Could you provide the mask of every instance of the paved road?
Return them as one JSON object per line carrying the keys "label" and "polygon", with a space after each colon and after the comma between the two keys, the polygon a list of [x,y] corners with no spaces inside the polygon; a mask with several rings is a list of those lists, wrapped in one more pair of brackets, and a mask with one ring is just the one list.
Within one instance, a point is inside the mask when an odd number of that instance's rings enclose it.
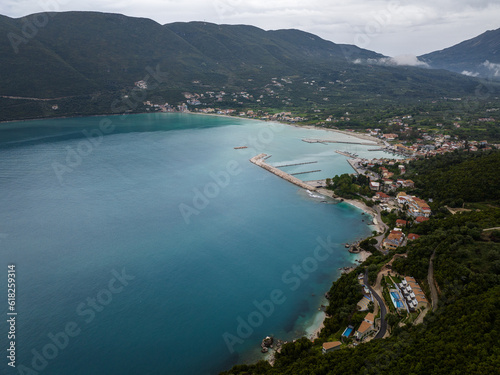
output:
{"label": "paved road", "polygon": [[382,299],[375,291],[370,285],[368,279],[368,272],[366,268],[365,270],[364,279],[364,283],[369,289],[372,294],[377,301],[379,305],[381,313],[380,317],[381,321],[381,326],[380,330],[374,338],[374,339],[383,338],[387,330],[387,323],[385,318],[387,313],[387,311],[384,303]]}
{"label": "paved road", "polygon": [[380,208],[378,206],[374,207],[374,211],[378,214],[375,217],[378,223],[379,223],[383,226],[382,234],[378,235],[379,236],[373,237],[377,240],[377,244],[376,246],[380,251],[384,252],[384,250],[382,247],[382,242],[385,236],[385,232],[387,231],[388,227],[383,221],[381,216],[381,212]]}
{"label": "paved road", "polygon": [[431,295],[432,309],[434,312],[437,308],[438,304],[438,295],[435,283],[433,272],[433,260],[435,256],[436,251],[435,249],[429,261],[428,276],[428,282],[430,289]]}

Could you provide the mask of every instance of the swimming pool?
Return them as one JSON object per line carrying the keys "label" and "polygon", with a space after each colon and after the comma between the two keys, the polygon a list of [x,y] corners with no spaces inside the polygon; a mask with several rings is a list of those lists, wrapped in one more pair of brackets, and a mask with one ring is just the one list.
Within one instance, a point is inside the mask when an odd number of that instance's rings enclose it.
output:
{"label": "swimming pool", "polygon": [[351,334],[353,330],[353,328],[351,327],[347,327],[343,333],[342,336],[349,337]]}
{"label": "swimming pool", "polygon": [[397,292],[393,292],[391,291],[390,293],[391,299],[394,305],[397,309],[404,309],[405,307],[402,301],[401,301]]}

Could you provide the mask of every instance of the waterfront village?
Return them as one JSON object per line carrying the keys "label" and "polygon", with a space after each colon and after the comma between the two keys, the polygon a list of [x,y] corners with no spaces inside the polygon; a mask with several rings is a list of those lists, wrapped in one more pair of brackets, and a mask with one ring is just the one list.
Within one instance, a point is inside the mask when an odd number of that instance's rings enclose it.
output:
{"label": "waterfront village", "polygon": [[[282,89],[284,84],[290,83],[287,78],[278,79],[273,77],[271,84],[265,86],[263,94],[257,96],[245,91],[238,92],[208,91],[201,93],[183,92],[186,101],[175,106],[168,103],[156,104],[148,100],[143,103],[145,111],[162,112],[187,112],[222,115],[295,124],[303,123],[325,128],[337,129],[340,123],[345,132],[360,132],[360,130],[349,129],[349,123],[353,122],[348,111],[341,116],[322,115],[322,109],[312,108],[311,112],[315,114],[315,118],[311,119],[295,114],[291,111],[283,111],[272,113],[264,110],[244,108],[247,104],[262,105],[263,100],[267,98],[281,98],[278,93],[269,87],[276,86]],[[493,148],[500,148],[500,144],[491,144],[485,140],[463,140],[451,134],[444,124],[437,121],[433,126],[437,130],[431,131],[409,124],[413,119],[412,114],[388,118],[379,122],[387,132],[378,127],[363,129],[364,134],[378,139],[383,143],[387,151],[397,153],[408,157],[431,156],[456,150],[465,149],[470,151],[487,150]],[[486,125],[497,124],[498,120],[491,116],[487,117],[478,116],[466,121],[457,115],[453,116],[453,121],[450,125],[451,129],[459,130],[464,123],[482,124]],[[147,85],[143,80],[135,83],[136,88],[143,90],[147,89]],[[443,102],[455,101],[460,102],[462,98],[442,98]],[[484,111],[490,113],[500,112],[500,108],[489,108]],[[231,103],[238,104],[238,108],[231,108]],[[303,83],[310,85],[316,84],[315,81]],[[412,134],[411,141],[408,140],[407,134]],[[339,81],[330,84],[346,84]],[[286,98],[284,104],[290,104]],[[319,92],[325,88],[318,87]],[[202,84],[195,80],[193,83]],[[429,113],[422,113],[423,117]],[[216,104],[221,104],[220,109]]]}
{"label": "waterfront village", "polygon": [[[348,157],[348,161],[358,176],[364,176],[367,192],[362,198],[365,203],[360,205],[365,211],[372,215],[377,231],[371,241],[375,240],[375,249],[386,255],[390,252],[403,247],[410,241],[418,240],[419,236],[411,231],[413,227],[429,220],[433,213],[428,202],[412,193],[415,187],[414,181],[405,177],[407,166],[414,159],[432,156],[465,147],[462,143],[448,142],[444,136],[434,140],[433,147],[406,147],[396,143],[391,145],[383,134],[379,134],[381,139],[377,140],[384,150],[403,156],[403,159],[363,159],[352,153],[341,151],[336,152]],[[325,341],[322,346],[323,354],[337,350],[344,346],[355,346],[375,338],[384,338],[390,336],[390,325],[421,324],[427,312],[437,306],[437,296],[433,272],[429,271],[428,284],[432,298],[428,297],[415,278],[410,275],[399,275],[392,270],[392,262],[399,257],[406,257],[405,253],[396,252],[392,259],[383,266],[378,273],[374,285],[370,285],[367,275],[362,273],[357,277],[364,296],[357,303],[358,313],[366,312],[362,322],[355,326],[349,325],[332,341]],[[306,182],[306,187],[303,182],[266,163],[267,154],[261,154],[250,160],[257,165],[303,188],[310,189],[335,198],[342,198],[333,192],[334,188],[332,179]],[[478,142],[479,148],[469,148],[470,152],[492,149],[486,142]],[[262,351],[266,353],[273,345],[273,340],[266,339],[261,343]],[[355,253],[363,251],[359,242],[349,245],[349,251]],[[388,322],[386,318],[387,314],[400,317],[397,322]],[[275,349],[278,353],[283,343],[278,340]],[[355,269],[347,266],[342,272],[350,272]],[[447,207],[452,214],[459,211]],[[302,140],[312,142],[321,142],[321,140]],[[366,136],[354,134],[364,140]],[[309,338],[314,340],[317,333]],[[468,142],[471,147],[476,142]],[[346,199],[350,204],[354,200]],[[272,364],[273,355],[269,360]]]}
{"label": "waterfront village", "polygon": [[[336,151],[346,157],[358,176],[366,176],[367,187],[373,196],[363,196],[365,211],[373,216],[373,222],[378,230],[372,239],[376,242],[375,249],[386,255],[389,251],[404,247],[410,241],[417,240],[420,236],[411,232],[411,228],[428,220],[433,213],[427,201],[409,193],[415,188],[413,180],[404,178],[407,164],[413,160],[460,150],[475,152],[500,148],[500,144],[491,144],[487,141],[461,140],[444,132],[427,132],[418,127],[414,142],[398,141],[399,134],[393,132],[385,133],[380,128],[366,129],[362,134],[351,129],[339,130],[333,124],[350,120],[346,111],[345,116],[338,118],[329,116],[312,124],[318,127],[328,128],[363,139],[376,141],[377,149],[398,155],[402,159],[364,159],[351,152]],[[334,340],[322,343],[323,355],[346,346],[356,346],[371,339],[389,337],[392,323],[386,320],[387,314],[400,316],[396,324],[421,324],[427,312],[437,306],[437,295],[433,273],[429,271],[429,298],[416,280],[410,275],[399,275],[392,270],[392,262],[399,257],[406,257],[405,253],[397,254],[378,271],[374,285],[369,284],[367,274],[359,273],[358,280],[364,296],[357,303],[358,313],[366,313],[361,322],[355,326],[349,325],[335,335]],[[200,108],[203,98],[209,98],[221,103],[227,94],[236,102],[238,97],[245,99],[255,99],[246,92],[228,94],[224,92],[207,92],[203,94],[183,93],[188,102],[175,106],[154,104],[148,101],[143,104],[155,111],[170,112],[195,112],[298,124],[308,120],[288,112],[269,113],[261,111],[208,107]],[[303,188],[314,190],[338,199],[343,198],[333,193],[334,187],[330,179],[305,183],[266,163],[267,154],[260,154],[251,159],[253,163]],[[279,353],[284,342],[268,336],[262,342],[261,346],[263,354],[274,348],[268,360],[273,364],[275,351]],[[401,134],[411,131],[407,121],[413,116],[407,115],[388,119],[385,125],[390,128],[398,127]],[[362,251],[359,243],[349,244],[349,251],[355,253]],[[479,122],[495,122],[494,117],[475,119]],[[453,124],[456,129],[460,127],[458,116]],[[343,273],[353,271],[353,267],[345,267]],[[302,140],[313,143],[322,143],[322,140]],[[452,214],[459,211],[448,208]],[[389,212],[393,214],[392,219],[388,219]],[[313,341],[318,332],[310,337]],[[442,124],[437,123],[435,127],[440,128]]]}
{"label": "waterfront village", "polygon": [[[338,152],[348,157],[348,161],[358,175],[366,176],[367,186],[372,196],[363,209],[372,215],[377,231],[372,239],[376,240],[376,249],[386,255],[391,251],[405,246],[407,242],[418,239],[419,235],[411,233],[411,228],[428,220],[432,213],[428,203],[423,199],[409,193],[414,187],[414,181],[402,178],[406,172],[405,167],[413,157],[404,159],[363,159],[345,152]],[[339,349],[343,346],[355,346],[375,338],[383,338],[391,335],[386,318],[388,313],[395,314],[404,317],[396,324],[403,325],[407,323],[417,324],[423,322],[423,318],[436,302],[428,299],[418,282],[410,275],[399,275],[392,270],[392,262],[399,257],[403,257],[407,255],[396,253],[393,258],[382,267],[378,273],[374,285],[370,285],[367,275],[360,273],[358,279],[363,296],[357,304],[358,313],[366,313],[361,323],[356,326],[350,325],[336,335],[338,340],[323,342],[323,354]],[[250,160],[255,164],[303,188],[307,188],[335,198],[341,198],[333,193],[331,179],[308,182],[304,183],[265,162],[267,155],[261,154]],[[271,347],[279,352],[283,343],[279,340],[275,344],[267,337],[262,343],[262,352],[267,353]],[[353,254],[363,251],[359,243],[345,245]],[[354,271],[354,267],[346,267],[341,273]],[[386,216],[390,213],[394,214],[391,220]],[[346,199],[350,204],[354,201]],[[309,337],[314,340],[315,335]]]}

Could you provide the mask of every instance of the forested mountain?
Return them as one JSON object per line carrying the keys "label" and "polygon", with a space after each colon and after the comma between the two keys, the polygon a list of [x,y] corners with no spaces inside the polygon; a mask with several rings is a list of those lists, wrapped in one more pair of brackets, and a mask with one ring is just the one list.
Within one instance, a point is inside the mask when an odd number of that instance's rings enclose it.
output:
{"label": "forested mountain", "polygon": [[[0,30],[4,37],[0,39],[1,63],[0,79],[3,83],[0,89],[2,95],[34,96],[47,97],[86,93],[91,93],[98,89],[102,90],[122,88],[144,78],[148,66],[154,68],[158,63],[172,84],[190,83],[193,78],[223,85],[240,76],[248,78],[255,74],[270,77],[277,74],[294,74],[312,64],[346,64],[345,52],[349,53],[349,58],[381,56],[378,54],[352,46],[335,44],[308,33],[296,30],[265,31],[252,26],[238,25],[218,25],[202,22],[177,23],[161,25],[149,19],[128,17],[122,15],[91,12],[67,12],[63,13],[46,13],[47,21],[44,27],[36,26],[41,15],[34,15],[19,19],[0,17]],[[27,37],[26,24],[34,25],[33,37]]]}
{"label": "forested mountain", "polygon": [[433,68],[449,70],[455,72],[473,76],[479,76],[494,79],[500,79],[500,29],[488,31],[476,37],[445,49],[420,56],[419,59],[427,63]]}
{"label": "forested mountain", "polygon": [[[405,66],[387,66],[376,64],[354,64],[356,60],[370,61],[380,59],[382,55],[350,45],[336,44],[309,33],[296,30],[265,31],[252,26],[238,25],[219,25],[202,22],[175,23],[162,25],[148,19],[93,12],[65,12],[61,13],[40,13],[17,19],[0,16],[0,108],[0,120],[67,115],[114,113],[118,111],[112,103],[118,99],[130,94],[136,82],[143,80],[149,85],[129,111],[141,111],[142,99],[153,99],[157,103],[169,102],[175,105],[185,100],[182,93],[187,91],[202,93],[223,91],[229,94],[247,92],[253,95],[253,104],[270,107],[309,108],[313,105],[324,106],[328,104],[340,106],[350,103],[372,106],[413,102],[424,99],[431,100],[442,97],[474,97],[479,82],[473,78],[441,71]],[[238,101],[224,98],[218,106],[238,105]],[[275,95],[272,90],[285,87],[286,95]],[[42,101],[25,100],[11,97],[46,99]],[[58,108],[55,113],[52,108],[55,104]]]}

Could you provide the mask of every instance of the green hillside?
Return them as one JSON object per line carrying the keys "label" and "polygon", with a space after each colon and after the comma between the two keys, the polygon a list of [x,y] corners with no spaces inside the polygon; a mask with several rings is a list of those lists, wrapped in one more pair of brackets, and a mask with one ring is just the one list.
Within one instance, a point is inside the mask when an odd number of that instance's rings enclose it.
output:
{"label": "green hillside", "polygon": [[500,152],[492,152],[466,153],[458,152],[439,155],[428,160],[419,160],[413,161],[409,164],[407,178],[413,179],[416,184],[416,193],[424,198],[431,198],[439,205],[459,206],[465,202],[485,202],[500,203],[500,176],[498,172],[500,165]]}
{"label": "green hillside", "polygon": [[[315,35],[297,30],[266,31],[252,26],[238,25],[219,25],[202,22],[176,23],[161,25],[149,19],[128,17],[122,15],[91,12],[66,12],[33,15],[18,19],[0,16],[0,96],[0,120],[54,116],[114,113],[123,111],[123,107],[112,104],[135,92],[134,82],[146,80],[149,86],[127,110],[133,112],[144,111],[143,99],[176,105],[184,101],[183,92],[225,92],[229,95],[216,105],[230,107],[250,105],[255,107],[299,109],[330,106],[339,107],[348,104],[376,108],[389,105],[436,99],[443,97],[474,96],[479,82],[475,79],[451,73],[420,68],[354,64],[355,59],[378,59],[382,55],[350,45],[343,45],[324,40]],[[248,91],[249,100],[240,101],[228,96]],[[26,24],[38,25],[31,34],[26,34]],[[49,99],[44,101],[11,97]],[[214,105],[209,100],[203,105]]]}

